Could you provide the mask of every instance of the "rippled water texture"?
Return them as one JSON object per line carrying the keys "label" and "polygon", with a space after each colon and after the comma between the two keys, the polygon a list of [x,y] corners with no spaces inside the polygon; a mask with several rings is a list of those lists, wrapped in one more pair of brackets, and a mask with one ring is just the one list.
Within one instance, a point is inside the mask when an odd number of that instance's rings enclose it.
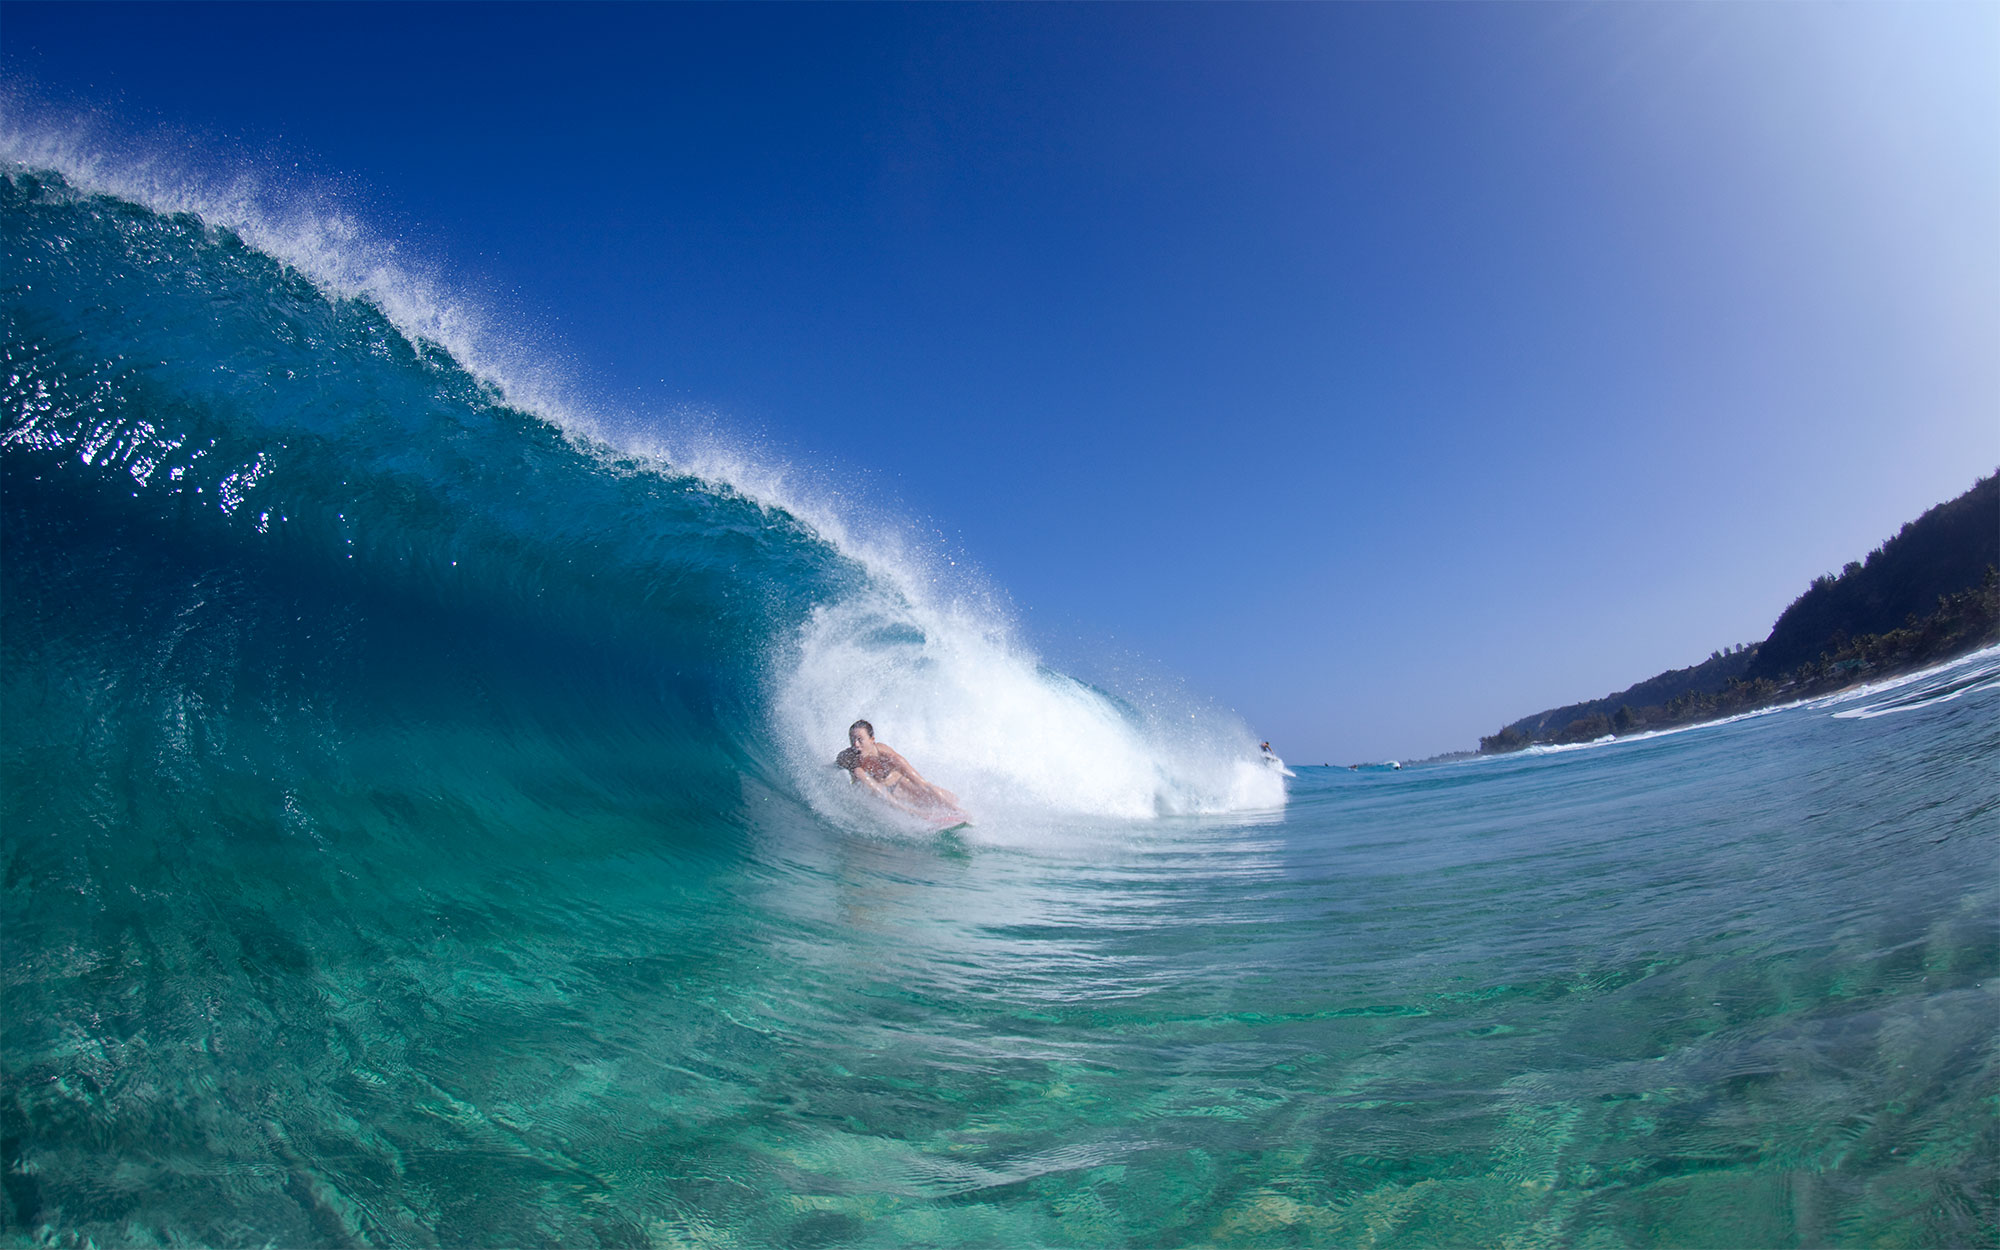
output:
{"label": "rippled water texture", "polygon": [[[2000,655],[1890,688],[1645,740],[1389,773],[1303,768],[1282,805],[1225,724],[1200,742],[1162,736],[1191,718],[1047,673],[1005,638],[923,603],[780,507],[580,443],[507,405],[443,354],[193,218],[161,216],[18,173],[0,186],[7,255],[0,460],[1,1197],[8,1243],[253,1245],[1966,1246],[1999,1242]],[[864,701],[938,779],[984,797],[974,829],[936,837],[887,830],[825,782],[823,722]],[[1087,805],[956,745],[991,712],[1053,723],[1116,774]]]}
{"label": "rippled water texture", "polygon": [[1990,660],[1979,689],[1870,718],[1852,700],[1594,750],[1375,774],[1305,769],[1283,816],[1080,829],[1060,846],[854,836],[754,789],[694,837],[604,810],[500,814],[452,828],[336,786],[239,825],[107,847],[81,883],[38,873],[63,831],[8,819],[7,1194],[13,1229],[222,1244],[1072,1244],[1990,1245],[1994,1234],[1997,675]]}

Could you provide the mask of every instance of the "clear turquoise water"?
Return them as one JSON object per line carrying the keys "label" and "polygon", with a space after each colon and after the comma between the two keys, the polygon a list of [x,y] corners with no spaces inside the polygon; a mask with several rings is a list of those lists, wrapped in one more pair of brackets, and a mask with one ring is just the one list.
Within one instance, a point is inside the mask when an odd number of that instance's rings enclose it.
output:
{"label": "clear turquoise water", "polygon": [[1637,742],[1388,773],[1301,769],[1282,810],[1121,817],[1002,815],[960,836],[912,837],[843,819],[801,788],[772,729],[771,650],[870,575],[785,516],[704,484],[583,453],[354,301],[333,301],[229,235],[18,172],[4,184],[6,367],[0,462],[0,858],[4,858],[4,1234],[11,1244],[494,1245],[1974,1246],[2000,1242],[2000,659],[1990,655],[1912,685]]}

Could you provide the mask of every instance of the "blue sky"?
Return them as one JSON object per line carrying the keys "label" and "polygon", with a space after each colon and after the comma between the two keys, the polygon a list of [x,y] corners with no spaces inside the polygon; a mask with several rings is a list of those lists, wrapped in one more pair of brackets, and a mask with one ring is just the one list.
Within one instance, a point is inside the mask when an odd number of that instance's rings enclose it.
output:
{"label": "blue sky", "polygon": [[1136,659],[1180,674],[1299,762],[1367,760],[1465,747],[1513,716],[1609,691],[1765,632],[1795,594],[2000,462],[2000,5],[583,6],[50,6],[0,5],[0,72],[40,107],[91,110],[100,126],[187,162],[246,160],[336,181],[366,219],[527,332],[606,406],[667,420],[692,411],[830,476],[851,475],[985,570],[1055,662],[1091,671]]}

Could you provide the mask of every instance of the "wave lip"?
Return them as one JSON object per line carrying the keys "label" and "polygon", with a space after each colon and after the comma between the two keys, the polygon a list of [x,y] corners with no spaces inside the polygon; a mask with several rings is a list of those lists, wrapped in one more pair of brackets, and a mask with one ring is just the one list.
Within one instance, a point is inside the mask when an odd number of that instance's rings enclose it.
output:
{"label": "wave lip", "polygon": [[[79,506],[186,556],[188,581],[249,570],[334,571],[361,603],[398,602],[451,629],[516,640],[491,650],[468,679],[484,690],[525,690],[551,662],[589,672],[595,696],[616,702],[650,689],[665,727],[712,737],[696,754],[759,773],[843,824],[856,815],[823,765],[863,716],[991,823],[1097,818],[1125,821],[1283,806],[1283,781],[1258,764],[1248,731],[1232,717],[1166,700],[1125,700],[1042,666],[992,596],[941,578],[889,526],[861,525],[775,470],[711,447],[678,464],[637,420],[615,444],[594,433],[606,424],[523,400],[450,333],[454,318],[370,257],[343,258],[340,229],[277,232],[243,208],[217,224],[198,195],[148,206],[17,165],[0,189],[17,289],[9,298],[1,449],[9,479],[62,507]],[[351,634],[362,649],[437,648],[366,615]],[[311,633],[305,617],[269,602],[232,628]],[[559,718],[571,738],[582,720],[571,698]],[[603,685],[621,667],[638,678],[623,692]],[[303,264],[284,240],[309,237]],[[62,597],[61,586],[39,586],[40,602]]]}

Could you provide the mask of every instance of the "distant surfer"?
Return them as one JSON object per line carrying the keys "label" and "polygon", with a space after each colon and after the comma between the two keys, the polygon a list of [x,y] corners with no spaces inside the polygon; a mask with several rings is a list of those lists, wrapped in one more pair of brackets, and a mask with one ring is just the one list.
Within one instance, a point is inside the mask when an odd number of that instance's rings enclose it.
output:
{"label": "distant surfer", "polygon": [[924,779],[899,752],[875,739],[872,725],[867,720],[857,720],[849,729],[850,746],[837,755],[835,765],[848,771],[853,782],[867,787],[879,797],[904,810],[925,819],[966,819],[956,795]]}
{"label": "distant surfer", "polygon": [[1267,739],[1260,744],[1261,760],[1270,770],[1283,776],[1295,778],[1297,774],[1285,766],[1284,762],[1276,753]]}

